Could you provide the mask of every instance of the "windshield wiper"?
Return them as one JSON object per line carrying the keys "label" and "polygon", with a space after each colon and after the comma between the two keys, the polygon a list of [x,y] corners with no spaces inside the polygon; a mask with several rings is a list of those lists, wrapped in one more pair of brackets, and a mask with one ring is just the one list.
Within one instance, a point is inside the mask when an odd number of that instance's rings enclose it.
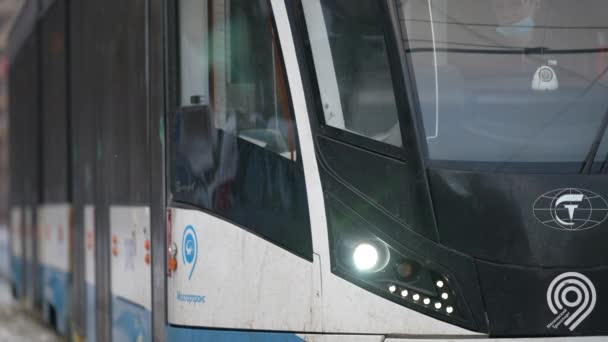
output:
{"label": "windshield wiper", "polygon": [[[592,166],[599,149],[599,147],[608,127],[608,108],[607,108],[599,128],[584,161],[581,171],[582,174],[587,174],[591,173]],[[605,164],[602,168],[604,169]]]}

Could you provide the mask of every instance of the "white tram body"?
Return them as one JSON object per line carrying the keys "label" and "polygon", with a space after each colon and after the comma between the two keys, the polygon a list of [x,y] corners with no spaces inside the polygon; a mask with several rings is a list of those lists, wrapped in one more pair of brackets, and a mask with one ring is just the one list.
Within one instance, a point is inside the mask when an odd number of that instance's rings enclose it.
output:
{"label": "white tram body", "polygon": [[170,0],[106,1],[32,0],[27,2],[11,36],[11,200],[9,237],[0,236],[0,251],[10,248],[10,275],[14,295],[63,335],[78,341],[271,341],[351,342],[478,341],[605,341],[608,329],[603,320],[608,314],[608,255],[603,244],[608,236],[608,110],[608,30],[605,1],[531,0]]}

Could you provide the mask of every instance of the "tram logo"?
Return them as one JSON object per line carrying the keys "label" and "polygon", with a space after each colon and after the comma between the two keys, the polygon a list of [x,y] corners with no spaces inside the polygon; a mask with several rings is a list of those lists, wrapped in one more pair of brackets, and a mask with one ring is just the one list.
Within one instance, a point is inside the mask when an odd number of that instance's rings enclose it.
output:
{"label": "tram logo", "polygon": [[195,268],[198,256],[198,241],[196,233],[192,225],[188,225],[184,230],[183,234],[182,243],[182,257],[184,265],[190,265],[190,270],[188,278],[190,280],[192,276],[193,272]]}
{"label": "tram logo", "polygon": [[572,331],[591,314],[596,304],[596,291],[592,282],[585,275],[575,272],[567,272],[556,277],[550,284],[547,291],[547,302],[550,310],[556,316],[547,326],[547,328],[558,329],[563,325]]}
{"label": "tram logo", "polygon": [[587,190],[575,188],[564,188],[550,191],[542,195],[534,202],[533,209],[534,215],[542,224],[555,229],[570,231],[578,231],[593,228],[599,225],[605,221],[608,215],[608,204],[603,197],[593,192]]}

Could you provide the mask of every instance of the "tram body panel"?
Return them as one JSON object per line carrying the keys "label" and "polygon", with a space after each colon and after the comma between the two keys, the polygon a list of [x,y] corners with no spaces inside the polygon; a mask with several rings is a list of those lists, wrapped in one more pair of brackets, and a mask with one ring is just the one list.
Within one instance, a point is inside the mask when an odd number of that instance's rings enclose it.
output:
{"label": "tram body panel", "polygon": [[[373,56],[360,46],[367,43],[371,49],[374,46],[368,42],[375,41],[375,46],[381,45],[380,41],[390,41],[390,35],[386,35],[386,27],[377,20],[375,23],[373,20],[382,17],[382,15],[370,15],[369,10],[374,8],[373,2],[361,2],[353,5],[356,8],[350,8],[347,2],[323,2],[323,15],[313,14],[314,8],[310,1],[303,5],[306,23],[310,20],[323,20],[334,26],[331,34],[326,33],[326,40],[331,40],[337,47],[332,46],[332,49],[340,49],[337,54],[339,57],[337,63],[342,63],[341,70],[345,74],[341,75],[342,81],[339,86],[348,90],[344,97],[352,96],[353,93],[358,94],[357,91],[361,91],[357,100],[366,99],[369,102],[365,104],[376,110],[371,112],[350,106],[351,113],[346,112],[348,101],[343,98],[343,110],[341,111],[349,119],[343,122],[347,123],[346,127],[336,127],[336,124],[331,122],[332,116],[336,111],[330,107],[322,97],[331,92],[332,84],[324,84],[319,91],[322,99],[322,110],[325,113],[325,122],[320,119],[322,127],[319,130],[318,136],[324,136],[317,139],[317,157],[321,164],[321,179],[325,190],[325,209],[328,211],[327,221],[333,223],[325,226],[326,232],[331,235],[337,234],[336,227],[349,232],[346,233],[332,243],[340,247],[343,242],[340,239],[356,239],[350,234],[356,230],[345,227],[358,225],[365,228],[356,228],[363,230],[369,229],[374,238],[368,241],[374,241],[378,237],[390,246],[402,246],[394,248],[404,253],[415,252],[409,255],[404,255],[406,259],[419,259],[424,265],[423,269],[428,267],[432,269],[432,264],[437,263],[438,269],[446,267],[448,271],[443,274],[456,273],[454,275],[447,276],[451,283],[457,287],[460,285],[461,291],[455,291],[465,293],[467,298],[459,301],[461,304],[460,309],[465,311],[469,305],[474,314],[476,322],[470,325],[466,325],[472,329],[484,331],[499,336],[572,334],[574,326],[568,331],[562,328],[561,330],[552,330],[552,327],[545,326],[551,322],[550,315],[547,315],[552,302],[547,303],[547,287],[550,287],[552,277],[558,276],[559,270],[532,270],[530,273],[536,273],[535,277],[529,275],[523,284],[518,282],[515,270],[517,267],[509,268],[506,265],[502,265],[504,272],[502,274],[495,265],[481,267],[484,262],[473,259],[479,255],[472,255],[459,248],[456,251],[449,249],[455,246],[453,243],[446,243],[445,238],[439,239],[447,234],[457,236],[458,242],[471,243],[472,241],[482,248],[486,247],[487,240],[484,241],[483,234],[462,234],[473,227],[473,225],[462,224],[460,220],[478,219],[480,215],[479,211],[475,215],[467,215],[467,211],[459,210],[446,200],[445,193],[433,192],[437,187],[435,179],[431,179],[430,189],[427,196],[430,199],[427,204],[439,211],[439,226],[438,233],[443,234],[434,238],[416,227],[421,224],[408,217],[409,212],[400,212],[399,210],[391,210],[396,207],[389,202],[382,202],[382,198],[374,195],[385,195],[379,192],[389,193],[395,191],[393,189],[402,185],[395,181],[397,179],[403,179],[403,182],[411,188],[406,187],[404,195],[399,198],[394,198],[396,201],[410,201],[409,205],[417,208],[426,204],[423,201],[411,202],[411,194],[415,188],[415,185],[426,183],[425,174],[433,169],[424,165],[427,162],[424,149],[427,143],[436,150],[430,150],[436,153],[439,142],[443,140],[444,148],[460,150],[461,153],[468,153],[472,150],[458,144],[468,140],[471,137],[463,134],[462,142],[456,139],[451,144],[449,139],[453,136],[449,133],[460,128],[456,127],[452,122],[437,123],[439,116],[433,120],[428,118],[440,110],[438,108],[448,108],[442,109],[443,112],[450,112],[442,115],[448,120],[458,119],[458,105],[463,105],[462,96],[472,96],[469,94],[460,92],[459,89],[447,91],[446,88],[460,88],[459,83],[445,78],[462,76],[463,73],[455,72],[455,70],[442,70],[443,65],[440,65],[453,60],[469,62],[474,59],[471,58],[467,61],[466,54],[468,50],[455,48],[454,51],[465,54],[463,56],[451,56],[451,59],[446,58],[445,51],[451,51],[452,46],[441,46],[441,48],[435,48],[435,33],[445,40],[446,33],[449,38],[453,30],[445,30],[445,27],[454,23],[443,21],[435,27],[432,14],[444,15],[441,10],[446,11],[448,2],[437,2],[435,5],[425,1],[410,1],[402,6],[396,6],[395,11],[407,10],[408,6],[420,6],[422,14],[419,12],[410,17],[406,16],[410,13],[405,13],[406,19],[404,22],[411,26],[423,27],[425,35],[423,37],[413,37],[411,43],[413,45],[420,45],[420,51],[413,49],[404,51],[408,54],[406,58],[400,57],[402,65],[411,63],[410,55],[415,55],[413,68],[418,78],[416,81],[432,83],[427,79],[434,80],[424,73],[425,69],[420,66],[421,63],[435,67],[435,83],[433,88],[417,84],[419,93],[413,91],[408,93],[408,96],[412,96],[412,105],[405,108],[398,108],[402,105],[398,104],[396,109],[403,111],[411,111],[408,115],[417,116],[418,105],[423,107],[426,138],[423,135],[419,142],[412,142],[412,139],[400,147],[408,152],[401,156],[392,152],[388,145],[381,148],[378,144],[367,144],[362,137],[386,143],[394,143],[395,141],[386,139],[386,134],[371,131],[376,134],[370,134],[370,131],[365,125],[356,125],[366,121],[370,115],[375,114],[378,116],[383,113],[382,107],[375,105],[368,96],[373,93],[370,89],[366,89],[369,84],[358,85],[359,89],[353,90],[352,83],[361,80],[350,74],[359,72],[361,74],[369,76],[369,70],[373,70],[373,66],[361,73],[360,70],[371,63],[377,63],[378,58],[374,61]],[[373,282],[372,270],[367,275],[361,270],[351,266],[357,265],[346,265],[352,269],[350,275],[348,275],[339,270],[342,255],[336,255],[340,248],[334,248],[329,252],[332,273],[341,273],[341,278],[346,278],[351,281],[352,285],[357,284],[378,293],[381,296],[399,303],[399,299],[403,306],[413,305],[411,298],[412,288],[407,288],[411,280],[404,281],[408,284],[404,285],[409,292],[404,290],[402,297],[391,295],[390,293],[400,293],[394,290],[396,288],[384,279],[386,287],[383,289],[369,287],[370,282]],[[468,179],[460,184],[458,182],[447,182],[447,187],[453,187],[450,190],[459,195],[459,199],[451,202],[466,207],[470,206],[478,210],[487,204],[490,208],[493,204],[488,197],[483,203],[478,203],[475,195],[478,192],[488,191],[488,195],[491,194],[493,199],[500,199],[501,196],[516,193],[518,189],[516,186],[497,192],[489,192],[487,184],[476,185],[474,179]],[[322,42],[314,41],[319,39],[318,36],[323,37],[323,32],[318,32],[323,25],[309,24],[309,31],[312,31],[315,36],[309,42],[306,37],[303,39],[305,43],[313,46],[313,62],[317,70],[315,81],[322,83],[332,83],[331,77],[322,74],[327,70],[316,65],[320,61],[324,63],[325,59],[331,59],[332,55],[319,58],[318,54],[323,54],[323,39],[320,39]],[[487,75],[495,85],[499,84],[507,89],[514,84],[518,84],[521,92],[534,99],[551,100],[553,97],[548,91],[557,91],[558,85],[548,86],[542,89],[534,85],[530,88],[529,82],[523,83],[523,86],[519,86],[519,83],[498,81],[496,75]],[[490,221],[474,227],[506,245],[509,244],[516,247],[526,245],[520,242],[525,242],[525,238],[518,239],[507,236],[507,234],[500,234],[491,230],[492,224]],[[601,308],[595,307],[594,319],[587,319],[587,328],[573,334],[595,334],[600,333],[600,320],[603,317]],[[374,177],[369,171],[374,168],[368,163],[374,153],[378,159],[385,158],[387,161],[384,166],[387,174],[382,178]],[[595,292],[585,292],[585,298],[581,294],[576,301],[561,299],[567,305],[575,306],[581,303],[579,301],[585,299],[586,306],[590,302],[595,303]],[[480,76],[475,71],[478,71],[481,75],[488,70],[478,63],[475,65],[469,65],[469,70],[464,70],[471,73],[468,75],[474,82]],[[523,209],[522,224],[533,226],[536,220],[530,215],[533,209],[531,205]],[[499,70],[510,70],[509,67],[518,66],[517,62],[526,58],[507,56],[502,59],[509,62],[503,66],[498,66]],[[393,87],[397,88],[398,96],[405,96],[398,87],[393,84],[396,81],[389,78],[384,79],[385,90],[389,97]],[[484,208],[486,217],[498,216],[508,208],[497,207],[492,209]],[[434,307],[439,314],[439,310],[451,309],[451,306],[446,307],[446,304],[438,301],[423,304],[430,308]],[[412,236],[410,238],[404,238],[414,229],[430,237],[426,242]],[[392,164],[388,162],[390,156],[398,161],[403,160],[405,167],[392,170],[389,167]],[[389,65],[392,68],[392,77],[397,74],[394,68],[395,61],[386,60],[382,66],[381,71],[389,72]],[[515,302],[515,298],[522,298],[530,294],[526,290],[531,290],[534,293],[534,299],[520,305]],[[539,243],[540,248],[530,250],[531,255],[549,254],[542,250],[543,248],[552,247],[545,244]],[[491,99],[484,96],[480,101],[497,101],[497,99],[505,99],[505,101],[511,101],[512,97],[495,97]],[[349,57],[358,55],[369,57],[349,64]],[[335,215],[336,210],[331,208],[341,207],[341,210],[350,210],[348,215]],[[601,212],[605,210],[605,205],[598,208],[593,203],[593,209],[587,208],[587,210],[598,210],[597,216],[602,217]],[[568,92],[563,82],[566,78],[562,78],[559,86],[565,91],[564,96],[570,96],[572,92]],[[324,286],[324,301],[330,287],[324,284],[329,277],[323,274]],[[518,308],[526,307],[524,311],[531,316],[515,315],[512,313],[518,312]],[[479,25],[481,28],[476,27],[473,30],[493,30],[492,25]],[[429,97],[433,95],[431,100],[420,100],[423,103],[417,103],[415,96]],[[371,305],[365,305],[365,309],[372,317],[375,308]],[[422,162],[416,162],[416,150],[422,150]],[[439,318],[450,323],[458,324],[448,315]],[[366,181],[360,176],[363,168],[371,179]],[[400,332],[387,329],[384,326],[384,334],[399,334]],[[399,72],[412,73],[411,64],[403,67],[408,70],[399,70]],[[403,31],[396,34],[398,39],[404,37],[407,31],[403,26]],[[481,143],[476,143],[476,148],[486,151],[487,146]],[[407,78],[405,86],[415,88],[417,85],[407,82],[415,80]],[[603,278],[601,274],[595,277],[596,287],[601,287],[599,279]],[[332,126],[341,130],[338,135],[326,127]],[[376,184],[380,188],[380,191],[370,190],[370,184]],[[433,314],[420,305],[416,310],[422,311],[423,313]],[[529,186],[519,189],[522,192],[534,190],[534,187]],[[430,330],[438,332],[438,334],[450,334],[435,327]],[[346,224],[341,222],[348,217],[358,218]],[[407,120],[405,125],[416,126],[415,120]],[[411,171],[411,165],[421,164],[421,168]],[[483,87],[486,92],[497,91],[486,85]],[[485,114],[487,116],[495,113],[481,110],[479,115]],[[472,288],[466,288],[475,283],[472,279],[478,279],[479,283]],[[428,221],[427,227],[431,227],[436,224],[433,220]],[[308,108],[311,115],[316,115],[315,108]],[[408,128],[408,133],[415,135],[417,130]],[[488,313],[491,327],[485,327]],[[564,237],[564,239],[574,243],[576,240],[571,237]],[[518,120],[512,116],[505,116],[506,120]],[[401,280],[399,278],[392,278],[393,285]],[[568,288],[569,295],[579,290]],[[500,130],[500,128],[506,129],[504,126],[497,125],[493,129]],[[399,236],[392,243],[390,235]],[[496,247],[487,249],[491,252],[499,251]],[[590,313],[594,304],[591,304],[586,307]],[[452,298],[448,293],[441,294],[442,297]],[[601,179],[595,176],[596,187]],[[395,120],[402,120],[403,116],[395,116]],[[582,150],[587,144],[577,144]],[[529,75],[532,77],[536,68],[530,71]],[[539,144],[544,147],[552,146],[551,144]],[[562,315],[569,315],[568,310],[562,312]],[[441,40],[437,44],[450,44]],[[391,276],[391,272],[388,270],[385,277]],[[371,96],[381,102],[381,97]],[[491,173],[486,174],[489,179],[493,177]],[[442,91],[441,96],[437,95],[438,89]],[[390,51],[390,48],[395,46],[388,46],[385,51]],[[585,291],[594,288],[591,284]],[[561,8],[564,2],[555,6]],[[431,48],[427,46],[431,42],[434,46]],[[542,194],[542,191],[535,195],[535,198]],[[597,197],[590,195],[589,199],[595,199]],[[570,205],[571,208],[578,208],[577,205]],[[462,259],[461,265],[458,265],[458,259]],[[581,266],[580,261],[576,261],[576,265]],[[441,83],[437,74],[440,71]],[[390,252],[392,264],[393,251]],[[400,328],[402,331],[408,329],[408,327]],[[541,95],[537,91],[546,91]],[[335,59],[336,51],[332,50]],[[354,49],[344,48],[345,45]],[[428,17],[430,11],[430,26]],[[376,48],[382,53],[382,48]],[[435,54],[435,59],[429,57]],[[535,60],[539,58],[534,57],[529,58]],[[349,152],[347,146],[352,146]],[[451,159],[455,153],[450,153]],[[494,182],[499,182],[495,176]],[[452,314],[452,311],[447,311],[447,314]],[[460,332],[466,335],[466,330]],[[520,254],[514,253],[513,256],[518,256]],[[606,156],[603,152],[600,157]],[[541,237],[542,231],[537,234]],[[416,326],[416,329],[425,329]],[[383,189],[383,187],[390,187],[389,189]],[[555,152],[560,149],[555,147]],[[579,269],[584,274],[585,270]],[[550,60],[546,63],[554,63]],[[361,78],[369,80],[369,77]],[[451,166],[458,169],[459,166]],[[567,272],[567,268],[561,272]],[[445,282],[441,282],[443,288]],[[478,267],[483,270],[477,271]],[[547,6],[548,2],[542,4]],[[575,127],[580,129],[581,125]],[[375,165],[380,167],[381,163]],[[459,6],[452,6],[453,9]],[[554,250],[555,254],[559,249]],[[416,257],[417,254],[423,257]],[[453,260],[450,260],[450,253]],[[536,315],[533,321],[532,316]],[[563,52],[567,56],[567,51]],[[310,63],[310,58],[306,61]],[[337,71],[340,67],[335,67]],[[443,107],[438,107],[440,103]],[[563,143],[565,139],[559,141]],[[414,298],[414,302],[419,300]],[[583,307],[578,312],[580,314]],[[410,77],[409,74],[404,77]],[[379,80],[382,80],[381,74]],[[597,101],[596,95],[594,101]],[[447,216],[444,213],[449,212]]]}
{"label": "tram body panel", "polygon": [[26,286],[25,297],[26,305],[28,309],[34,309],[35,305],[37,284],[36,283],[36,274],[38,271],[38,267],[35,261],[34,253],[36,234],[36,230],[34,226],[34,211],[31,206],[26,206],[24,209],[24,230],[25,248],[24,252],[25,258],[24,257],[25,275],[25,282]]}
{"label": "tram body panel", "polygon": [[170,208],[171,244],[177,247],[177,268],[168,279],[168,318],[170,324],[198,327],[295,331],[313,331],[321,328],[313,325],[320,308],[314,308],[315,298],[320,296],[318,265],[302,259],[239,227],[209,214],[194,210]]}
{"label": "tram body panel", "polygon": [[[483,335],[433,318],[413,310],[388,301],[358,287],[331,273],[323,274],[324,303],[323,312],[324,332],[331,333],[356,334],[389,334],[468,336],[475,335],[479,336]],[[361,307],[366,308],[361,311]]]}
{"label": "tram body panel", "polygon": [[474,338],[468,338],[466,337],[461,339],[445,338],[421,338],[413,337],[411,338],[387,338],[382,341],[389,342],[423,342],[427,341],[432,342],[473,342],[477,341],[492,342],[511,341],[520,342],[601,342],[605,341],[605,337],[569,337],[525,338],[486,338],[482,339]]}
{"label": "tram body panel", "polygon": [[23,295],[24,286],[23,281],[24,262],[23,257],[23,215],[22,208],[13,206],[10,211],[10,239],[9,243],[10,251],[11,279],[14,290],[14,294],[18,299]]}
{"label": "tram body panel", "polygon": [[151,341],[151,290],[150,247],[149,229],[150,225],[150,218],[149,207],[141,206],[110,206],[111,283],[112,305],[112,335],[115,341],[130,341],[134,340]]}
{"label": "tram body panel", "polygon": [[[284,2],[272,1],[272,6],[296,118],[305,178],[314,255],[312,263],[301,258],[243,228],[230,224],[224,219],[198,211],[172,208],[170,214],[172,245],[177,270],[170,277],[168,286],[169,324],[204,327],[265,330],[285,330],[327,333],[377,333],[472,335],[476,333],[437,320],[393,303],[351,284],[332,273],[324,199],[314,147],[295,49]],[[179,151],[188,144],[184,137],[188,122],[195,128],[200,122],[187,120],[189,113],[177,114],[178,125],[171,130],[178,140],[171,140],[181,157],[178,164],[181,168],[174,171],[179,178],[171,181],[178,192],[187,193],[186,200],[192,200],[198,194],[209,190],[204,188],[198,189],[197,184],[202,181],[187,173],[189,165],[200,165],[208,157],[200,152],[212,147],[202,145]],[[234,150],[226,150],[227,143],[223,141],[221,153],[223,162],[230,162]],[[230,164],[223,166],[223,170],[232,170],[239,166]],[[315,275],[318,271],[323,283],[316,284]],[[260,258],[261,251],[268,253],[271,257]],[[212,241],[205,249],[205,236]],[[271,280],[282,279],[283,284],[277,284]],[[199,137],[209,134],[204,131],[195,136]],[[262,269],[263,277],[253,271]],[[247,145],[247,139],[235,143]],[[186,246],[199,246],[194,240],[200,242],[200,249]],[[184,263],[192,273],[184,272]],[[190,145],[198,144],[198,140],[191,140]],[[193,151],[202,155],[188,156]],[[261,309],[266,315],[256,315]],[[206,117],[206,112],[197,116]],[[217,172],[211,168],[208,173]],[[199,277],[203,283],[194,280]],[[187,255],[182,254],[187,247]]]}
{"label": "tram body panel", "polygon": [[302,334],[298,334],[304,341],[309,342],[364,342],[380,342],[385,341],[385,336],[371,335],[324,335]]}
{"label": "tram body panel", "polygon": [[69,323],[71,274],[70,257],[71,225],[71,204],[64,203],[62,204],[46,204],[39,206],[37,211],[38,223],[38,254],[41,286],[42,292],[42,310],[44,319],[48,322],[55,322],[58,330],[62,334],[66,334],[69,328]]}
{"label": "tram body panel", "polygon": [[316,342],[380,342],[385,341],[384,336],[364,335],[330,335],[275,332],[266,332],[227,330],[213,330],[186,328],[177,328],[169,326],[167,333],[167,341],[202,341],[225,342]]}
{"label": "tram body panel", "polygon": [[[169,215],[171,243],[175,245],[173,260],[178,266],[168,279],[168,315],[170,324],[202,328],[293,331],[321,331],[319,266],[314,260],[302,159],[297,148],[297,136],[281,54],[269,2],[233,1],[216,1],[208,7],[212,14],[205,13],[207,7],[199,1],[183,1],[181,8],[181,62],[191,63],[182,76],[183,91],[179,110],[171,116],[170,147],[174,153],[170,158],[172,179],[168,183],[172,189]],[[199,72],[203,80],[209,77],[209,84],[188,81]],[[206,54],[198,55],[212,45],[212,62],[208,64]],[[177,208],[203,208],[197,211]]]}
{"label": "tram body panel", "polygon": [[84,205],[84,238],[82,242],[84,243],[84,256],[85,260],[84,265],[85,269],[84,276],[85,287],[84,285],[85,297],[84,302],[86,306],[85,312],[86,312],[86,340],[92,342],[96,341],[95,321],[96,315],[96,308],[95,293],[96,289],[95,284],[95,209],[93,205]]}
{"label": "tram body panel", "polygon": [[[83,281],[87,340],[94,341],[97,335],[116,341],[174,340],[312,342],[503,341],[496,337],[541,336],[514,339],[523,342],[601,341],[605,332],[607,269],[601,243],[608,204],[604,193],[608,137],[600,140],[589,174],[578,175],[582,160],[605,109],[607,33],[600,14],[601,1],[493,1],[469,0],[459,6],[445,0],[372,1],[318,0],[220,1],[192,1],[193,7],[169,20],[169,41],[179,35],[177,61],[166,61],[170,76],[167,96],[172,112],[167,116],[171,170],[166,241],[150,241],[151,217],[163,216],[146,205],[158,193],[141,173],[151,159],[148,132],[131,130],[147,115],[129,117],[126,125],[119,120],[124,99],[114,94],[101,102],[114,113],[91,110],[90,115],[103,115],[101,137],[94,137],[96,158],[116,157],[116,161],[95,167],[110,184],[96,200],[116,203],[96,217],[93,205],[84,206],[84,239],[74,243],[84,250],[84,263],[74,262],[70,249],[71,205],[43,203],[40,207],[11,207],[10,272],[17,296],[35,304],[36,273],[40,272],[44,316],[64,334],[69,328],[71,265],[84,265]],[[118,54],[143,71],[150,41],[122,54],[131,43],[120,39]],[[167,289],[152,274],[151,248],[168,251]],[[80,36],[78,42],[113,41],[123,26],[114,24],[115,32]],[[127,87],[133,86],[119,59],[103,65],[125,76]],[[95,259],[95,245],[108,247],[109,265]],[[143,91],[135,91],[129,110],[145,103]],[[166,336],[152,336],[152,308],[158,311],[153,333],[166,329]],[[41,91],[52,100],[55,86],[51,83]],[[145,32],[157,32],[153,19],[146,21]],[[88,15],[107,8],[86,4]],[[142,75],[137,90],[153,86]],[[132,13],[153,8],[136,3]],[[42,148],[42,160],[56,161]],[[107,223],[102,232],[94,228],[95,222]],[[132,17],[125,6],[121,21]],[[375,259],[371,268],[358,263]],[[510,168],[521,161],[526,168]]]}
{"label": "tram body panel", "polygon": [[331,269],[327,221],[325,203],[314,146],[309,113],[304,96],[304,90],[291,30],[284,1],[272,1],[280,38],[296,114],[306,177],[315,253],[319,255],[321,261],[322,297],[323,307],[322,312],[323,332],[340,333],[359,333],[384,334],[389,333],[466,335],[475,333],[437,320],[387,301],[336,276]]}

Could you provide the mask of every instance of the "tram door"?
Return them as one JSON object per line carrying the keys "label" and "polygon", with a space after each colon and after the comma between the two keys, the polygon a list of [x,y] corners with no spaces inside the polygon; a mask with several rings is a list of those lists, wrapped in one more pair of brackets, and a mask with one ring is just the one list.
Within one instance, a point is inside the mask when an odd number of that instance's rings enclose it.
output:
{"label": "tram door", "polygon": [[10,208],[10,229],[9,233],[10,255],[10,274],[13,296],[23,301],[29,309],[33,308],[35,303],[35,280],[36,266],[35,233],[32,220],[39,198],[38,160],[39,156],[39,122],[38,83],[39,77],[38,32],[30,28],[35,19],[34,10],[38,4],[34,2],[27,2],[22,6],[20,18],[13,25],[6,51],[9,61],[10,106],[9,110],[10,160],[9,204]]}
{"label": "tram door", "polygon": [[41,76],[40,81],[41,97],[40,172],[40,202],[36,214],[37,231],[39,238],[37,253],[40,263],[38,280],[42,302],[42,313],[46,321],[62,335],[67,335],[70,328],[70,296],[72,287],[71,246],[72,227],[71,210],[71,197],[69,184],[70,176],[69,152],[70,146],[69,132],[66,33],[66,1],[59,0],[50,5],[39,22],[40,28]]}
{"label": "tram door", "polygon": [[169,181],[172,201],[169,205],[169,229],[170,271],[168,285],[168,316],[170,324],[187,326],[302,331],[311,326],[314,277],[311,231],[302,160],[298,144],[298,134],[280,45],[270,2],[241,0],[223,1],[181,0],[179,4],[179,40],[180,92],[174,96],[174,110],[170,118],[170,170]]}

